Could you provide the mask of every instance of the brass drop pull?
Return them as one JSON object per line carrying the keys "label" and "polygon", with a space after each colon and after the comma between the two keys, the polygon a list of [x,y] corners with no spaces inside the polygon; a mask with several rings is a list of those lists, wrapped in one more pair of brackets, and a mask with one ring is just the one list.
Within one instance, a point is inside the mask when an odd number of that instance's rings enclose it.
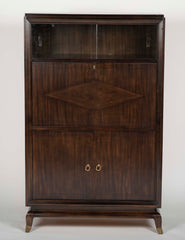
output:
{"label": "brass drop pull", "polygon": [[97,172],[101,171],[102,168],[100,164],[97,164],[96,167],[96,171],[99,171]]}
{"label": "brass drop pull", "polygon": [[89,172],[91,168],[89,164],[86,164],[85,169],[85,171]]}

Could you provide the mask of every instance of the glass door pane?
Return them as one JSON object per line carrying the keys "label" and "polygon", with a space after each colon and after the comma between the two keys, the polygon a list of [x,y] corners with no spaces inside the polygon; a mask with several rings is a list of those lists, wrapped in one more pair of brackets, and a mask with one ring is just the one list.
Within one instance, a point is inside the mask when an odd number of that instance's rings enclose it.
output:
{"label": "glass door pane", "polygon": [[150,25],[98,25],[98,31],[97,29],[98,34],[97,49],[97,58],[103,59],[107,59],[138,58],[156,58],[156,26]]}
{"label": "glass door pane", "polygon": [[95,58],[96,52],[96,25],[89,25],[81,24],[83,25],[75,24],[32,24],[32,58],[55,58],[68,59]]}

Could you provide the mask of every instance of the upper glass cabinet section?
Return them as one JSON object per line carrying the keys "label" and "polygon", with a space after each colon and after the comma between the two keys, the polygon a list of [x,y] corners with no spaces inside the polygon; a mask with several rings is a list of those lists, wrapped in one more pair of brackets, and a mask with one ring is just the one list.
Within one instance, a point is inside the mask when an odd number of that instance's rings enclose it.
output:
{"label": "upper glass cabinet section", "polygon": [[32,24],[32,58],[51,59],[117,59],[151,59],[155,59],[157,51],[157,30],[155,25],[123,25],[79,24]]}

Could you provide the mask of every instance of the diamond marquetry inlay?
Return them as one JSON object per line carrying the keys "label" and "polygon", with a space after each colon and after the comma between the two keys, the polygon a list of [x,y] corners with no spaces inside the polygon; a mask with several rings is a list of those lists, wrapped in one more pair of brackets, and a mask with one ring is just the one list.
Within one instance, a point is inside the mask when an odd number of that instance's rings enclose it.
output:
{"label": "diamond marquetry inlay", "polygon": [[63,89],[48,93],[47,96],[56,99],[74,104],[84,108],[98,110],[112,106],[120,103],[124,103],[124,102],[142,97],[143,96],[114,86],[112,85],[101,82],[96,81],[92,81],[92,82],[85,83],[64,89]]}

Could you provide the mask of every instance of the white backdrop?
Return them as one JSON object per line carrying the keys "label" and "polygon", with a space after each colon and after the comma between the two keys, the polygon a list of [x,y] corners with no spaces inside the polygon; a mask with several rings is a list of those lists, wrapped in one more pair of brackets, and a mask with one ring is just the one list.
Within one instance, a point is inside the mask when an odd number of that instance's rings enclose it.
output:
{"label": "white backdrop", "polygon": [[[98,238],[121,239],[125,238],[133,239],[141,237],[143,239],[156,239],[159,237],[163,239],[185,239],[185,122],[185,0],[97,0],[33,0],[29,1],[25,0],[0,0],[0,239],[39,239],[43,238],[48,239],[72,239]],[[91,14],[95,13],[104,14],[164,14],[166,18],[165,64],[164,131],[163,158],[163,181],[162,208],[164,235],[160,236],[154,233],[153,222],[139,221],[121,221],[117,227],[115,222],[100,223],[100,228],[98,223],[92,221],[88,224],[77,221],[70,225],[65,219],[64,224],[59,220],[55,221],[49,220],[34,221],[33,232],[27,235],[23,232],[24,228],[24,220],[26,209],[24,205],[25,194],[24,189],[25,182],[24,178],[25,174],[24,145],[24,63],[23,40],[23,21],[24,13],[78,13]]]}

